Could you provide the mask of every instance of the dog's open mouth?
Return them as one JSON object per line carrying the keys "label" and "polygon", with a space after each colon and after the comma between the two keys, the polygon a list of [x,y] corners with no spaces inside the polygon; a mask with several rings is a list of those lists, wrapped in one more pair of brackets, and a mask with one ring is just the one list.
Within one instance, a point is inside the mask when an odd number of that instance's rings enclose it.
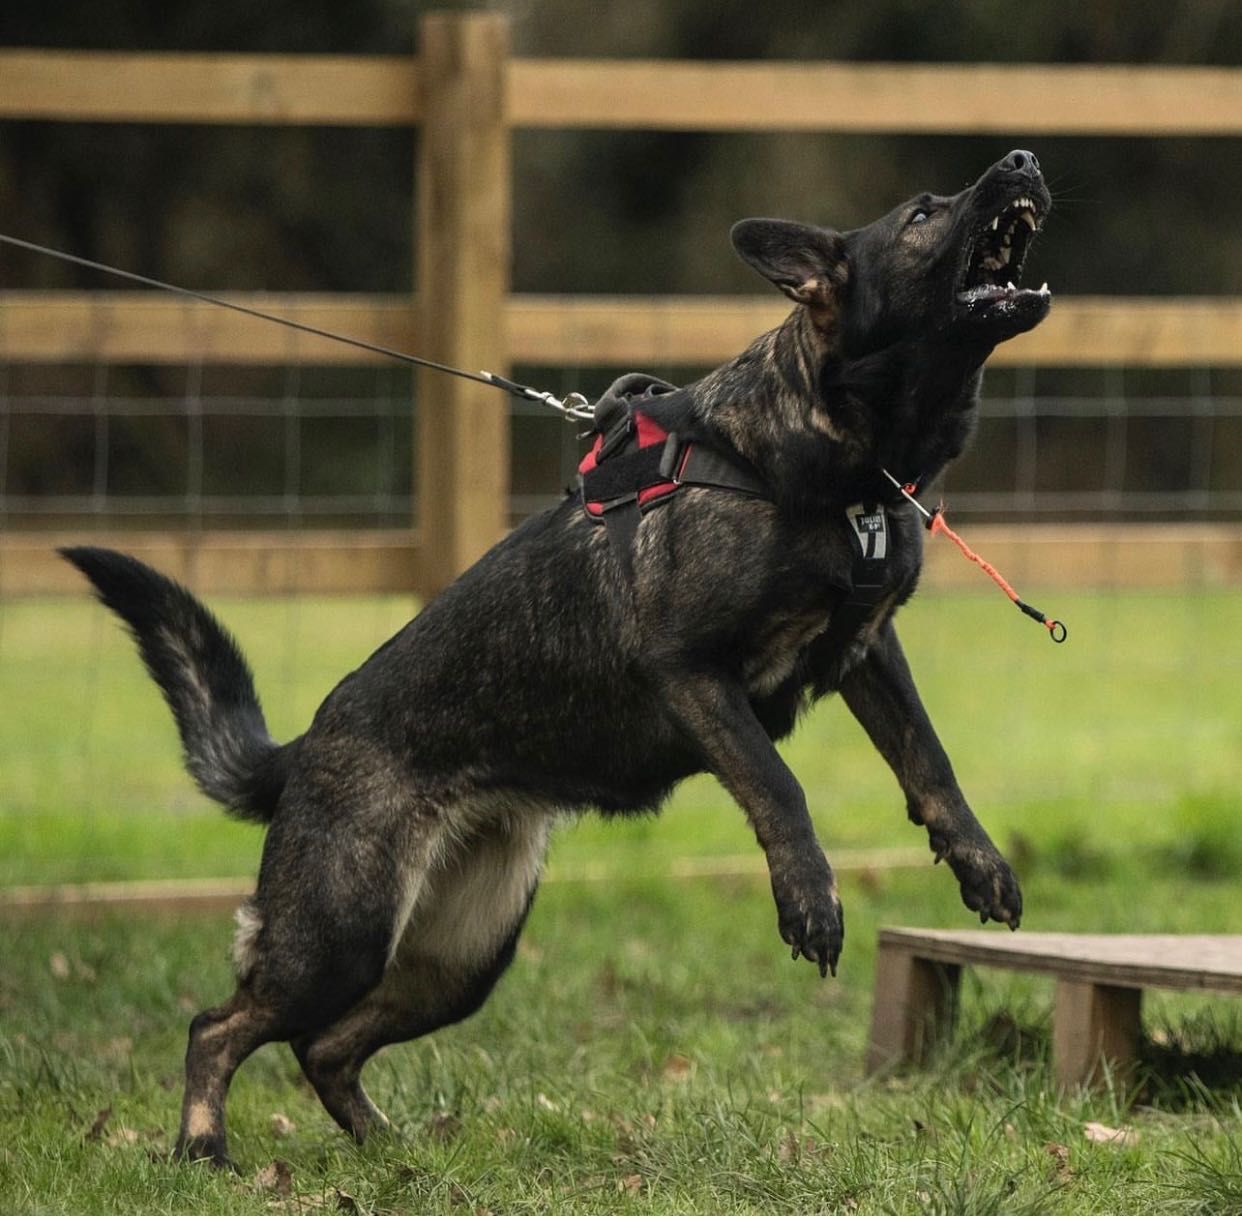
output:
{"label": "dog's open mouth", "polygon": [[956,300],[963,305],[977,308],[1016,302],[1021,299],[1050,298],[1050,293],[1046,282],[1038,291],[1019,288],[1023,264],[1030,244],[1041,227],[1047,207],[1029,194],[1017,194],[996,214],[988,219],[971,241],[968,255],[956,291]]}

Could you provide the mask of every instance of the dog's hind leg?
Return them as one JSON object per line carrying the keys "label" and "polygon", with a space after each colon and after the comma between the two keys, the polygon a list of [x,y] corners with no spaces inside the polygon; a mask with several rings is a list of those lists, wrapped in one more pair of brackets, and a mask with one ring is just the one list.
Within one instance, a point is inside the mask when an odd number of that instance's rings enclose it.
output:
{"label": "dog's hind leg", "polygon": [[361,1083],[361,1072],[368,1059],[383,1047],[419,1037],[466,1018],[478,1009],[512,959],[518,935],[516,928],[488,965],[471,968],[411,957],[392,969],[378,989],[334,1026],[291,1043],[298,1060],[324,1107],[342,1129],[361,1144],[374,1129],[389,1127],[388,1118],[376,1107]]}
{"label": "dog's hind leg", "polygon": [[277,1040],[295,1040],[346,1013],[383,973],[383,933],[377,940],[379,954],[369,975],[365,972],[366,944],[353,955],[331,954],[340,948],[309,948],[303,942],[274,950],[271,924],[263,930],[265,946],[248,949],[251,959],[237,991],[227,1003],[200,1013],[192,1022],[186,1056],[185,1087],[180,1130],[173,1155],[193,1160],[209,1159],[218,1166],[229,1166],[225,1125],[225,1099],[234,1073],[243,1060],[262,1044]]}
{"label": "dog's hind leg", "polygon": [[263,1007],[243,987],[224,1005],[201,1012],[192,1022],[186,1056],[185,1086],[180,1129],[174,1152],[175,1157],[194,1160],[208,1159],[218,1167],[232,1166],[227,1154],[225,1126],[225,1099],[233,1074],[244,1059],[257,1048],[278,1035],[279,1025],[271,1011]]}
{"label": "dog's hind leg", "polygon": [[[276,1040],[297,1041],[338,1021],[382,980],[401,899],[397,868],[386,845],[349,834],[359,826],[342,817],[334,829],[343,862],[325,858],[315,836],[317,829],[308,809],[288,825],[274,824],[266,845],[257,896],[240,909],[234,951],[239,978],[237,994],[222,1006],[203,1012],[192,1022],[186,1058],[186,1089],[175,1155],[226,1165],[225,1100],[231,1078],[243,1059],[264,1043]],[[365,870],[366,886],[360,886],[353,869]]]}
{"label": "dog's hind leg", "polygon": [[508,817],[467,839],[418,881],[418,897],[405,928],[397,933],[388,967],[379,986],[335,1024],[292,1042],[295,1054],[329,1114],[359,1142],[388,1119],[371,1102],[359,1079],[364,1064],[379,1048],[423,1035],[469,1016],[481,1006],[513,958],[519,934],[532,901],[546,849],[549,820],[545,813],[514,813],[510,807]]}

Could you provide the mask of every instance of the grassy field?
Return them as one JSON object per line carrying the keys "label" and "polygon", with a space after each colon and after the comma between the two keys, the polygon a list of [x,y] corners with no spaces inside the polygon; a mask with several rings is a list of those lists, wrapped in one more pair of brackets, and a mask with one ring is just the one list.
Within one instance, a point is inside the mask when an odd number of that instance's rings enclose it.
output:
{"label": "grassy field", "polygon": [[[927,1071],[871,1080],[862,1074],[876,931],[883,924],[959,926],[970,922],[946,868],[851,872],[841,880],[848,932],[839,978],[825,982],[783,949],[762,874],[668,879],[673,862],[741,855],[762,866],[742,818],[712,781],[688,783],[661,820],[607,825],[593,819],[562,829],[517,962],[482,1013],[456,1028],[379,1056],[368,1071],[368,1087],[399,1130],[360,1152],[338,1133],[303,1084],[287,1048],[262,1049],[240,1072],[230,1098],[235,1177],[168,1163],[188,1016],[229,993],[228,918],[11,922],[0,925],[0,1210],[85,1212],[578,1212],[1137,1213],[1242,1211],[1242,1005],[1226,999],[1155,993],[1147,999],[1140,1085],[1131,1093],[1057,1094],[1046,1068],[1050,985],[997,973],[968,973],[956,1037]],[[968,796],[1023,875],[1029,930],[1242,931],[1242,597],[1038,593],[1072,633],[1060,649],[993,595],[922,598],[901,617],[911,660]],[[180,772],[171,721],[121,633],[83,600],[0,605],[0,883],[251,874],[258,856],[257,830],[226,820],[193,793]],[[250,655],[275,734],[295,734],[330,685],[410,614],[404,600],[274,601],[218,604]],[[891,778],[839,703],[824,703],[787,747],[829,851],[920,845]],[[1089,1122],[1127,1129],[1129,1142],[1092,1142]]]}

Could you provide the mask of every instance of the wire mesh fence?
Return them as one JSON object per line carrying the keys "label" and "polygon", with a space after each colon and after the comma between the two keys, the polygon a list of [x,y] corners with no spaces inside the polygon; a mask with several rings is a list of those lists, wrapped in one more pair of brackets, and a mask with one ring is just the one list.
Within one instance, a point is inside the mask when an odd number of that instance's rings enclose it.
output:
{"label": "wire mesh fence", "polygon": [[[31,528],[43,526],[403,526],[417,519],[415,389],[410,371],[396,367],[288,367],[8,366],[0,363],[0,526]],[[975,442],[945,481],[957,518],[995,521],[1150,520],[1235,520],[1242,515],[1242,380],[1234,369],[1072,371],[1021,367],[988,372]],[[552,503],[570,486],[581,443],[573,430],[542,405],[512,403],[512,522]],[[615,371],[520,370],[518,376],[558,392],[599,393]],[[693,378],[695,370],[667,369],[656,371],[677,381]]]}
{"label": "wire mesh fence", "polygon": [[[1155,595],[1113,588],[1098,572],[1094,591],[1059,592],[1053,610],[1071,625],[1072,644],[1054,652],[988,588],[922,597],[902,613],[902,634],[926,697],[970,793],[1005,845],[1152,835],[1163,844],[1190,846],[1236,796],[1242,662],[1242,598],[1202,580]],[[161,530],[407,526],[417,521],[417,411],[415,381],[405,369],[384,366],[40,365],[0,362],[0,531]],[[245,874],[254,859],[253,837],[218,824],[179,767],[175,733],[125,640],[85,598],[0,600],[0,842],[6,883],[125,879],[150,871],[186,876]],[[1242,382],[1236,369],[1088,370],[1001,368],[987,374],[977,437],[942,489],[957,523],[1237,521],[1242,514]],[[266,599],[212,601],[251,653],[274,734],[284,739],[301,731],[325,692],[415,611],[413,598],[357,592],[350,599],[308,601],[274,585]],[[891,778],[839,706],[817,718],[790,749],[815,810],[847,813],[833,843],[848,850],[911,845]],[[514,402],[512,410],[512,522],[555,502],[571,483],[583,440],[543,406]],[[556,393],[598,394],[619,370],[520,368],[515,376]],[[749,836],[740,822],[733,840],[708,835],[709,849],[741,853]],[[652,372],[682,383],[700,371],[658,364]],[[148,843],[152,865],[133,847],[134,828]]]}

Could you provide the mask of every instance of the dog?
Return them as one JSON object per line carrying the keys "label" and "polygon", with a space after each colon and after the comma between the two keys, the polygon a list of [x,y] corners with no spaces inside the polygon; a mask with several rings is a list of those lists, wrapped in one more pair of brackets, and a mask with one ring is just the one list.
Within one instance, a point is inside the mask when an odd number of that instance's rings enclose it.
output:
{"label": "dog", "polygon": [[[957,196],[919,195],[863,228],[842,232],[770,218],[741,221],[731,231],[736,253],[795,303],[790,316],[737,357],[682,391],[626,379],[605,400],[622,427],[603,426],[587,470],[622,471],[604,451],[642,420],[659,435],[661,495],[648,506],[633,494],[592,505],[576,493],[512,531],[327,696],[304,734],[282,745],[269,737],[248,666],[230,636],[187,590],[124,554],[83,546],[63,551],[128,627],[173,712],[193,780],[236,815],[269,825],[254,896],[237,913],[235,994],[191,1021],[177,1156],[228,1165],[224,1099],[234,1071],[262,1043],[287,1040],[328,1113],[359,1142],[385,1119],[361,1086],[360,1071],[373,1052],[470,1016],[509,965],[536,891],[554,818],[590,808],[611,815],[655,811],[684,776],[713,772],[748,818],[767,860],[780,938],[799,956],[834,974],[844,938],[841,904],[799,783],[774,748],[809,703],[837,691],[900,781],[911,821],[926,828],[932,852],[951,866],[968,910],[1016,928],[1023,905],[1016,877],[970,810],[918,695],[892,622],[919,580],[923,529],[890,480],[930,482],[964,449],[975,421],[982,366],[994,347],[1045,318],[1050,293],[1017,287],[1028,249],[1051,205],[1035,156],[1015,149]],[[726,475],[695,481],[666,469],[669,451],[696,447]]]}

